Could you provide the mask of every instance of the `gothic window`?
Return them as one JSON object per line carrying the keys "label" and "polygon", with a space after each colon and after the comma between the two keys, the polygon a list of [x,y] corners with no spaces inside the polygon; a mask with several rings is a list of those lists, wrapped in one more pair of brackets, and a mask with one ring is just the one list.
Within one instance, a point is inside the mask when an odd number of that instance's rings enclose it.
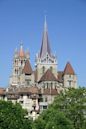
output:
{"label": "gothic window", "polygon": [[69,81],[69,85],[70,87],[72,82],[70,81]]}
{"label": "gothic window", "polygon": [[43,65],[42,70],[43,75],[45,71],[45,67]]}
{"label": "gothic window", "polygon": [[15,70],[15,75],[16,73],[16,68]]}
{"label": "gothic window", "polygon": [[15,63],[16,65],[16,61],[15,59]]}
{"label": "gothic window", "polygon": [[45,97],[45,102],[47,102],[47,97]]}
{"label": "gothic window", "polygon": [[48,59],[49,59],[47,54],[47,61],[48,63]]}
{"label": "gothic window", "polygon": [[16,71],[17,75],[18,73],[18,68]]}
{"label": "gothic window", "polygon": [[16,60],[16,65],[18,65],[18,60]]}
{"label": "gothic window", "polygon": [[53,71],[52,65],[50,68],[51,72]]}
{"label": "gothic window", "polygon": [[27,97],[29,100],[30,97],[27,93]]}
{"label": "gothic window", "polygon": [[53,87],[53,83],[51,81],[51,90]]}
{"label": "gothic window", "polygon": [[23,62],[21,59],[21,64],[22,66]]}
{"label": "gothic window", "polygon": [[30,85],[30,81],[32,80],[29,79],[27,79],[25,80],[27,85]]}
{"label": "gothic window", "polygon": [[48,82],[47,84],[47,90],[48,88]]}

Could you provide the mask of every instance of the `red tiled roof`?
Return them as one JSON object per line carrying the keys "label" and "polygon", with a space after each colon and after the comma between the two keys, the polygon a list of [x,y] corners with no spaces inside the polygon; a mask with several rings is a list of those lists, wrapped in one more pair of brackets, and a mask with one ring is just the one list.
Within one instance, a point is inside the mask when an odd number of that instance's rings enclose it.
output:
{"label": "red tiled roof", "polygon": [[24,67],[23,72],[24,73],[29,75],[32,74],[32,68],[30,63],[29,60],[27,60]]}
{"label": "red tiled roof", "polygon": [[0,95],[4,95],[5,93],[5,89],[4,88],[0,88]]}
{"label": "red tiled roof", "polygon": [[64,74],[75,75],[75,73],[70,63],[68,62],[66,65],[65,69],[64,70]]}
{"label": "red tiled roof", "polygon": [[56,77],[54,75],[51,71],[52,70],[48,69],[41,78],[39,82],[46,81],[57,81]]}

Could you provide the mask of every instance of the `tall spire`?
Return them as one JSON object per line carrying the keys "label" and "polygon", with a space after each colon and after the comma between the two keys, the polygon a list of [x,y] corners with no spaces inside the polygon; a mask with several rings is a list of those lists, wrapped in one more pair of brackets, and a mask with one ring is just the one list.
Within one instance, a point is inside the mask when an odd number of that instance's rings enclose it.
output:
{"label": "tall spire", "polygon": [[51,51],[48,38],[48,31],[47,27],[46,16],[45,17],[44,28],[43,35],[41,48],[40,53],[40,57],[44,57],[47,53],[51,56]]}

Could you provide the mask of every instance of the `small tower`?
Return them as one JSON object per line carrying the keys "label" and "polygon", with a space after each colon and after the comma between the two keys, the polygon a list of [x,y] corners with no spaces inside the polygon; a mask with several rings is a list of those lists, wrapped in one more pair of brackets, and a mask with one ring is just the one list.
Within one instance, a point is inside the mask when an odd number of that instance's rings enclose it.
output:
{"label": "small tower", "polygon": [[52,72],[57,79],[57,62],[56,57],[52,54],[49,41],[48,36],[48,31],[47,26],[46,19],[45,17],[44,28],[42,40],[42,43],[40,53],[37,54],[36,59],[36,66],[37,76],[37,80],[38,82],[43,75],[48,69],[51,69]]}
{"label": "small tower", "polygon": [[76,88],[77,86],[77,77],[70,63],[68,62],[65,67],[63,74],[64,86],[66,88]]}
{"label": "small tower", "polygon": [[20,77],[22,73],[22,71],[25,65],[26,60],[29,60],[29,54],[25,53],[23,47],[22,43],[20,46],[19,52],[16,48],[14,55],[13,64],[12,75],[10,77],[10,85],[14,85],[18,86],[20,82]]}

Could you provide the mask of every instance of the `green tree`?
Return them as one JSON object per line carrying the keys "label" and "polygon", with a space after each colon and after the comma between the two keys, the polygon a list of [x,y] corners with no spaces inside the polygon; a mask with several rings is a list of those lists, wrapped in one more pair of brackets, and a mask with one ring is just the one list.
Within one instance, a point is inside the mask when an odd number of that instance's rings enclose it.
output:
{"label": "green tree", "polygon": [[13,104],[12,102],[0,101],[0,129],[32,129],[32,124],[31,120],[25,119],[24,116],[25,116],[27,112],[24,110],[22,108],[19,104]]}
{"label": "green tree", "polygon": [[74,129],[72,123],[69,119],[67,119],[63,113],[57,111],[52,108],[49,108],[49,109],[43,112],[38,119],[34,122],[34,126],[33,129]]}
{"label": "green tree", "polygon": [[62,112],[63,112],[68,119],[72,121],[72,123],[75,128],[76,129],[85,129],[86,127],[86,88],[80,88],[76,89],[70,89],[64,93],[62,93],[56,97],[55,101],[54,102],[49,108],[52,108],[57,111]]}

